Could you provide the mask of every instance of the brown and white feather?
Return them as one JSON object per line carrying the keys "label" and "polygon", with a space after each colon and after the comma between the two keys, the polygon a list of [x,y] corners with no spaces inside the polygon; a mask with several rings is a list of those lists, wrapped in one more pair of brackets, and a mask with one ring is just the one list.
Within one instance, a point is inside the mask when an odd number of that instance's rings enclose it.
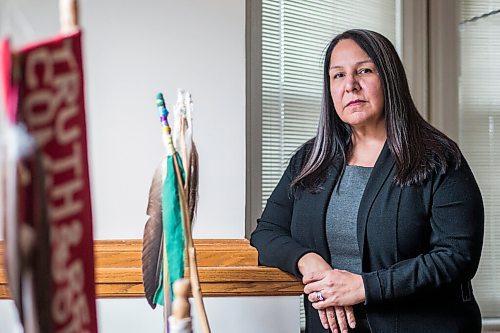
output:
{"label": "brown and white feather", "polygon": [[156,291],[159,286],[162,262],[163,231],[162,222],[162,194],[163,172],[163,165],[160,165],[156,170],[150,187],[147,211],[148,219],[145,225],[143,239],[142,262],[143,283],[146,298],[150,306],[154,309],[156,305],[153,300]]}

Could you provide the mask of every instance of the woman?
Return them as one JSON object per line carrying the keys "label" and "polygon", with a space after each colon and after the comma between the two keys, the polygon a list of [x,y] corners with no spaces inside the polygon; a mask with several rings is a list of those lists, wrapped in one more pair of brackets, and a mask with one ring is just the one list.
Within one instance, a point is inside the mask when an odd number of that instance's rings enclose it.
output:
{"label": "woman", "polygon": [[470,169],[456,144],[428,123],[419,115],[411,98],[403,66],[391,42],[378,33],[365,30],[349,30],[333,38],[327,50],[324,67],[324,95],[317,135],[296,153],[271,196],[250,241],[258,250],[260,264],[277,267],[302,278],[304,285],[307,332],[339,331],[344,332],[423,332],[428,333],[481,332],[481,317],[470,283],[478,267],[482,245],[484,216],[481,194]]}

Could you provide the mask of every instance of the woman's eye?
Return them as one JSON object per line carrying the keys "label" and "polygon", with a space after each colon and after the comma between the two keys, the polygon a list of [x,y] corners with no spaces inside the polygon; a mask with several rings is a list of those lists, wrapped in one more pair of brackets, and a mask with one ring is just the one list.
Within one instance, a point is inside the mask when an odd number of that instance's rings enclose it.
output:
{"label": "woman's eye", "polygon": [[363,74],[372,73],[373,71],[369,68],[363,68],[359,70],[358,73],[359,74]]}
{"label": "woman's eye", "polygon": [[342,73],[336,73],[332,75],[333,79],[337,79],[342,77],[345,75]]}

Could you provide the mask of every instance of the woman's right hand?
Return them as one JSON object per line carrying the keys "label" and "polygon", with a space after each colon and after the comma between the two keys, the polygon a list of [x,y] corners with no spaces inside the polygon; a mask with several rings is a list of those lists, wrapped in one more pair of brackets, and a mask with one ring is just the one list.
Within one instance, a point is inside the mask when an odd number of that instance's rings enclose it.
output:
{"label": "woman's right hand", "polygon": [[[356,324],[353,309],[351,306],[344,307],[342,306],[337,306],[324,309],[325,310],[318,310],[319,316],[322,324],[325,329],[330,328],[334,333],[343,332],[347,332],[348,326],[354,328]],[[322,272],[332,270],[332,267],[319,255],[311,252],[306,254],[299,259],[298,264],[298,268],[303,276],[311,276],[312,273]]]}

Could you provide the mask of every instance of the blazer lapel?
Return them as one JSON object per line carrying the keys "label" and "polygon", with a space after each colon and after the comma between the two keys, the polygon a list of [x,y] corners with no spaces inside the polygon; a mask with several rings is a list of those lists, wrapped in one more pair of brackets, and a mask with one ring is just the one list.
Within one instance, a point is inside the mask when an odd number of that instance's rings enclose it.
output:
{"label": "blazer lapel", "polygon": [[314,243],[319,253],[321,253],[323,257],[327,262],[331,261],[329,248],[328,246],[326,234],[326,214],[332,192],[334,188],[337,179],[340,173],[342,158],[336,158],[329,167],[327,171],[327,174],[322,184],[322,189],[319,193],[309,194],[311,197],[308,201],[308,211],[310,215],[311,226],[312,230],[320,230],[314,237]]}
{"label": "blazer lapel", "polygon": [[368,216],[375,200],[385,182],[389,177],[395,165],[395,160],[390,151],[387,142],[386,142],[378,158],[372,171],[361,200],[358,212],[357,224],[358,242],[361,257],[363,261],[365,238],[366,240],[366,227]]}

